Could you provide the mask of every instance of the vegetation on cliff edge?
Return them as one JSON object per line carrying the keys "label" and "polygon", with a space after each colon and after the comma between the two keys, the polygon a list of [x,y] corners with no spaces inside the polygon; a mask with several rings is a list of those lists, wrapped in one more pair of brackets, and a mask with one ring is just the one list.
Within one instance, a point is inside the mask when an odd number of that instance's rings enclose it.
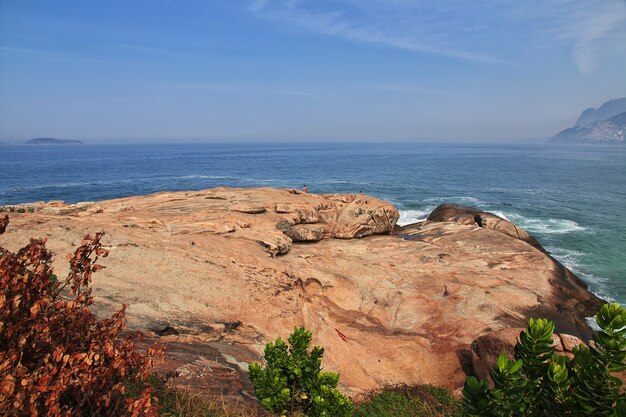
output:
{"label": "vegetation on cliff edge", "polygon": [[271,412],[284,416],[339,417],[348,417],[352,415],[353,407],[351,400],[344,395],[336,388],[339,381],[339,375],[335,373],[322,371],[321,366],[324,349],[316,345],[309,353],[312,336],[311,332],[303,328],[295,328],[288,338],[289,346],[279,337],[275,342],[266,344],[264,359],[266,364],[265,369],[256,363],[250,365],[249,375],[258,399],[263,407]]}
{"label": "vegetation on cliff edge", "polygon": [[478,417],[548,416],[555,417],[577,416],[610,417],[626,417],[626,397],[622,389],[622,381],[613,374],[626,370],[626,310],[616,304],[605,304],[596,317],[596,321],[601,330],[595,333],[590,346],[580,345],[573,350],[573,358],[555,354],[553,337],[554,323],[545,319],[529,319],[526,331],[521,332],[514,350],[515,359],[510,361],[504,353],[500,355],[497,365],[490,374],[493,384],[491,389],[487,380],[478,381],[474,376],[468,378],[463,391],[464,401],[468,415]]}
{"label": "vegetation on cliff edge", "polygon": [[[124,397],[126,381],[145,382],[157,360],[163,356],[163,348],[154,346],[142,353],[137,346],[137,335],[120,336],[126,328],[124,306],[108,319],[98,321],[90,309],[93,302],[89,286],[92,274],[104,267],[96,263],[99,257],[106,257],[108,253],[100,244],[101,232],[94,237],[86,236],[69,261],[70,271],[66,279],[60,282],[51,269],[52,254],[45,247],[45,240],[33,240],[15,254],[0,246],[0,415],[5,416],[141,416],[158,416],[156,400],[149,385],[142,386],[135,397]],[[8,223],[8,215],[0,220],[0,233],[4,232]]]}

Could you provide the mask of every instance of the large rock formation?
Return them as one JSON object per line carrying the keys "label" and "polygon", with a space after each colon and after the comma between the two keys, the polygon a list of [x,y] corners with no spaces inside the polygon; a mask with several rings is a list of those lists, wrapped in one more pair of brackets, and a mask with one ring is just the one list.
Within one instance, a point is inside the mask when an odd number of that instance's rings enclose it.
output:
{"label": "large rock formation", "polygon": [[462,386],[471,356],[470,346],[479,336],[513,326],[523,326],[530,314],[555,318],[559,331],[585,338],[590,331],[583,317],[594,314],[601,303],[566,269],[553,259],[524,231],[486,213],[457,207],[449,217],[434,213],[430,221],[393,229],[399,213],[388,203],[363,195],[310,195],[295,190],[218,188],[195,192],[164,193],[92,203],[69,205],[57,202],[5,207],[12,219],[8,231],[0,237],[0,245],[16,251],[32,237],[48,237],[48,245],[57,255],[55,270],[61,277],[67,270],[64,257],[78,245],[85,234],[103,230],[107,232],[103,240],[110,251],[103,270],[94,277],[94,300],[104,314],[126,302],[130,325],[174,345],[168,368],[179,369],[178,383],[201,391],[204,382],[213,391],[221,374],[231,387],[233,378],[241,381],[234,396],[250,390],[244,376],[248,362],[261,359],[264,344],[280,335],[285,339],[294,326],[304,325],[313,331],[314,343],[326,347],[325,369],[341,372],[341,387],[353,396],[388,383],[431,383],[455,389]]}
{"label": "large rock formation", "polygon": [[574,127],[566,129],[554,136],[551,140],[552,143],[573,144],[594,144],[598,143],[609,144],[625,144],[624,140],[626,135],[626,111],[608,119],[595,122],[579,127]]}
{"label": "large rock formation", "polygon": [[608,144],[624,144],[624,138],[626,134],[626,98],[609,100],[597,109],[593,108],[589,108],[583,112],[576,122],[574,127],[568,128],[560,132],[551,139],[550,142],[564,144],[595,144],[599,143]]}
{"label": "large rock formation", "polygon": [[613,99],[604,103],[597,109],[593,108],[589,108],[582,112],[582,113],[575,123],[575,127],[581,127],[591,123],[606,120],[626,111],[626,96],[625,98]]}
{"label": "large rock formation", "polygon": [[426,220],[440,222],[454,222],[467,225],[474,225],[498,231],[516,239],[519,239],[544,252],[545,250],[534,237],[527,233],[526,231],[505,219],[491,213],[486,212],[470,207],[458,204],[444,203],[434,209]]}

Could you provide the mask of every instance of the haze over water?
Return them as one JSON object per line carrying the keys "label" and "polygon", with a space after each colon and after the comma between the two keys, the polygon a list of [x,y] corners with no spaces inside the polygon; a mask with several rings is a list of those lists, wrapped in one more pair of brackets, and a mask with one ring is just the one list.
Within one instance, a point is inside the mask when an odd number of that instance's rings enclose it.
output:
{"label": "haze over water", "polygon": [[321,144],[283,144],[214,144],[166,145],[0,146],[0,205],[46,200],[93,201],[162,191],[195,190],[219,186],[252,187],[262,186],[300,188],[306,183],[312,193],[364,193],[390,201],[401,211],[400,225],[423,220],[432,209],[442,202],[454,202],[473,206],[505,217],[530,232],[558,259],[589,283],[591,290],[604,298],[626,304],[626,223],[623,219],[626,197],[626,147],[557,147],[545,145]]}

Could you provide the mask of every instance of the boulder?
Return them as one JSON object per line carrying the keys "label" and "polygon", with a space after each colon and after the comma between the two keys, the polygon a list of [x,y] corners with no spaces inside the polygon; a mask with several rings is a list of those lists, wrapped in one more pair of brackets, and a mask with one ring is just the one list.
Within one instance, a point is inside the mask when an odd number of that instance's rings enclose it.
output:
{"label": "boulder", "polygon": [[473,341],[470,347],[472,370],[474,375],[479,379],[488,378],[490,372],[497,363],[497,359],[504,351],[509,359],[514,359],[514,353],[513,349],[520,333],[525,328],[506,328],[501,330],[484,335]]}
{"label": "boulder", "polygon": [[509,236],[523,241],[544,252],[545,250],[534,237],[529,234],[522,228],[494,214],[482,211],[478,209],[460,204],[444,203],[435,208],[426,220],[440,222],[455,222],[461,224],[475,224],[481,227],[494,230]]}
{"label": "boulder", "polygon": [[308,242],[321,240],[324,232],[324,225],[315,224],[311,225],[299,224],[300,225],[295,225],[290,228],[284,233],[289,237],[295,242],[303,241]]}
{"label": "boulder", "polygon": [[242,213],[253,214],[258,214],[262,213],[266,211],[265,207],[257,205],[247,204],[237,204],[232,207],[232,210],[237,211]]}
{"label": "boulder", "polygon": [[582,340],[579,338],[575,336],[567,334],[560,334],[559,336],[561,340],[563,348],[564,351],[569,352],[573,352],[574,348],[582,344],[584,344]]}
{"label": "boulder", "polygon": [[[506,352],[508,359],[514,359],[514,347],[518,339],[521,332],[527,329],[521,328],[506,328],[496,331],[488,333],[476,339],[470,346],[471,360],[471,373],[479,379],[488,378],[490,372],[497,364],[497,359],[502,352]],[[571,358],[574,347],[584,344],[580,338],[572,335],[561,333],[553,333],[555,353],[559,355],[565,355]],[[617,376],[621,378],[622,374]]]}
{"label": "boulder", "polygon": [[264,247],[266,251],[272,255],[272,257],[279,255],[283,255],[289,251],[292,243],[292,239],[285,235],[275,234],[270,235],[261,237],[258,241],[259,244]]}
{"label": "boulder", "polygon": [[316,208],[312,207],[308,207],[299,207],[294,210],[295,214],[295,219],[296,223],[312,224],[320,222],[320,217],[319,212]]}
{"label": "boulder", "polygon": [[395,208],[377,204],[372,204],[371,199],[359,198],[350,202],[342,208],[338,216],[334,230],[334,237],[344,239],[357,238],[375,234],[388,233],[393,229],[399,217],[399,213]]}

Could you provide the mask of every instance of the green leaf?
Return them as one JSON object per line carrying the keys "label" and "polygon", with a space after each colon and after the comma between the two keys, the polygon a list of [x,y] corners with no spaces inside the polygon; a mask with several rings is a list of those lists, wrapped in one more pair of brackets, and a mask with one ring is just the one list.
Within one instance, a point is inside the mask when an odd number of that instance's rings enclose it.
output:
{"label": "green leaf", "polygon": [[504,371],[506,369],[508,361],[507,358],[506,353],[501,353],[499,357],[498,356],[498,360],[497,364],[500,371]]}
{"label": "green leaf", "polygon": [[523,364],[523,361],[521,360],[517,360],[511,367],[509,370],[510,373],[517,373],[521,368]]}

